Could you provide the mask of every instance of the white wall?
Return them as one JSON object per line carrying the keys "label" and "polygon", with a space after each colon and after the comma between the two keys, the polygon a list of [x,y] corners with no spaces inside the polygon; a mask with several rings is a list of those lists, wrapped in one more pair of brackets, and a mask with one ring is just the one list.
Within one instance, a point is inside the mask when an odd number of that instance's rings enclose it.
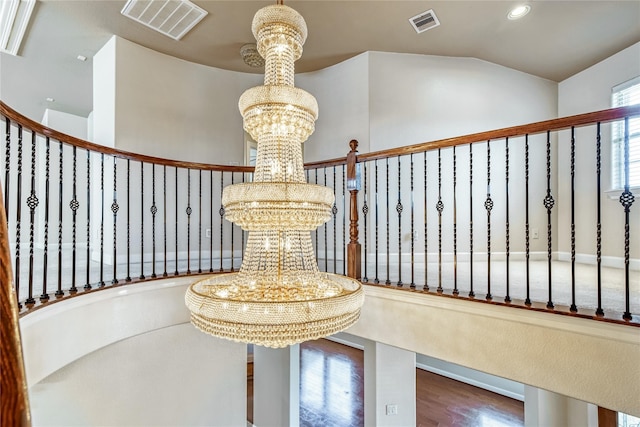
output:
{"label": "white wall", "polygon": [[116,138],[116,48],[117,36],[113,36],[109,40],[93,57],[93,100],[92,123],[92,141],[105,146],[114,147]]}
{"label": "white wall", "polygon": [[[96,128],[96,142],[108,145],[110,141],[102,141],[99,135],[109,136],[98,132],[98,124],[105,120],[114,124],[113,146],[124,150],[178,160],[222,164],[243,161],[243,143],[242,119],[237,107],[238,100],[243,90],[260,83],[261,75],[234,72],[208,67],[167,56],[114,36],[105,47],[104,64],[100,60],[95,66],[105,67],[94,72],[94,120]],[[115,117],[109,117],[115,110]]]}
{"label": "white wall", "polygon": [[314,72],[301,74],[296,76],[296,85],[306,90],[315,96],[319,105],[319,116],[316,122],[316,129],[304,146],[304,156],[305,162],[325,160],[335,157],[344,157],[349,151],[349,141],[355,139],[359,141],[358,151],[363,152],[369,152],[370,117],[369,104],[369,53],[367,52],[328,68]]}
{"label": "white wall", "polygon": [[[636,44],[559,83],[558,104],[558,114],[564,116],[611,108],[612,87],[640,75],[640,42]],[[595,128],[576,131],[576,210],[579,214],[576,219],[577,253],[594,253],[596,245],[596,137]],[[621,191],[604,193],[612,189],[611,178],[611,132],[610,125],[603,125],[601,130],[602,144],[602,218],[607,220],[602,229],[603,254],[622,258],[624,252],[624,211],[618,200]],[[562,166],[558,177],[559,189],[558,219],[560,227],[567,231],[560,235],[559,251],[570,251],[570,151],[568,130],[564,135],[565,142],[559,145],[558,162]],[[640,219],[635,204],[632,208],[630,231],[633,241],[640,232]],[[640,258],[640,245],[632,243],[630,249],[632,258]],[[637,200],[637,188],[634,192]]]}
{"label": "white wall", "polygon": [[[226,343],[200,333],[190,324],[182,324],[131,337],[89,354],[56,372],[31,388],[29,394],[34,426],[86,426],[90,425],[135,426],[210,426],[214,425],[245,426],[246,405],[241,396],[246,396],[246,381],[242,374],[247,369],[241,354]],[[225,383],[225,388],[211,385]]]}
{"label": "white wall", "polygon": [[[299,84],[317,97],[321,109],[316,132],[305,146],[305,160],[310,161],[346,156],[349,139],[359,139],[359,152],[363,153],[533,122],[557,117],[557,83],[473,58],[456,58],[376,52],[368,52],[324,70],[299,76]],[[406,260],[410,246],[410,166],[408,158],[403,158],[399,167],[395,158],[390,161],[388,195],[386,188],[386,163],[379,163],[379,195],[380,253],[384,260],[387,249],[385,224],[391,227],[389,251],[395,264],[399,253],[397,204],[400,172],[400,197],[403,207],[401,241]],[[416,258],[423,260],[425,236],[423,222],[424,197],[427,197],[428,250],[433,257],[438,251],[438,214],[435,208],[438,197],[437,172],[438,168],[437,151],[428,154],[428,192],[423,191],[423,155],[414,157],[414,202]],[[510,140],[510,251],[524,253],[524,138]],[[506,195],[504,186],[505,168],[505,141],[493,141],[491,148],[492,199],[495,207],[492,212],[491,249],[494,254],[505,250]],[[544,134],[530,137],[530,228],[538,229],[541,236],[545,235],[547,216],[541,202],[546,192],[546,150]],[[486,143],[474,145],[474,210],[473,214],[475,255],[486,253],[486,212],[483,205],[487,192]],[[457,148],[457,239],[459,255],[469,251],[469,152],[466,146]],[[443,203],[443,252],[450,255],[453,251],[453,194],[452,149],[446,149],[442,151]],[[371,222],[374,214],[373,164],[369,164],[368,201]],[[530,251],[546,252],[546,239],[540,238],[530,241]],[[336,227],[340,232],[342,215],[341,193],[338,189]],[[369,252],[374,250],[374,225],[372,221],[368,229]],[[325,243],[320,229],[318,254],[323,258]],[[327,245],[330,254],[333,246],[331,221]],[[551,187],[556,194],[555,160]],[[329,169],[327,182],[331,185],[333,172]],[[386,214],[387,197],[389,198],[390,214]],[[364,231],[361,224],[360,241],[364,241]],[[555,159],[555,139],[551,155]],[[331,116],[324,121],[327,110]],[[552,220],[555,229],[555,211]],[[321,175],[318,183],[324,183]]]}
{"label": "white wall", "polygon": [[[159,53],[114,36],[94,58],[94,101],[93,122],[95,142],[127,151],[175,160],[224,165],[243,162],[244,138],[241,116],[237,107],[238,99],[244,90],[260,83],[262,75],[233,72],[195,64]],[[220,186],[219,174],[215,174],[212,190],[209,173],[203,173],[201,191],[199,172],[191,172],[191,193],[175,190],[175,168],[167,168],[167,189],[163,187],[164,169],[156,167],[157,243],[164,240],[164,230],[159,226],[165,218],[172,225],[167,228],[168,259],[175,260],[175,238],[179,240],[177,257],[183,260],[187,258],[187,216],[185,212],[188,205],[192,207],[190,241],[189,248],[195,257],[199,239],[203,248],[209,249],[210,239],[206,237],[206,229],[219,230]],[[152,180],[151,165],[145,165],[143,196],[141,192],[140,162],[131,162],[129,191],[126,187],[127,166],[125,161],[119,161],[117,167],[117,201],[120,208],[118,215],[117,256],[120,262],[126,262],[127,241],[141,242],[143,230],[146,262],[151,260],[151,217],[148,212],[152,204]],[[113,159],[107,158],[105,162],[105,204],[108,210],[113,198]],[[107,212],[105,220],[105,247],[111,247],[113,241],[111,233],[114,217]],[[133,263],[140,260],[140,244],[129,246]],[[184,190],[187,185],[187,173],[183,170],[180,174],[178,187]],[[93,248],[98,248],[97,217],[93,222]],[[225,240],[229,242],[231,224],[225,221]],[[240,231],[236,229],[234,237],[238,239],[236,249],[240,247]],[[165,254],[159,245],[156,250],[158,259]],[[129,236],[126,229],[127,213],[131,224]],[[146,213],[144,229],[140,220],[142,211]],[[167,211],[164,210],[163,194],[167,196]],[[112,254],[108,250],[105,258],[111,263]],[[210,205],[214,211],[212,224],[209,212]],[[231,184],[231,177],[227,176],[224,185]],[[199,217],[201,202],[203,207],[202,218]],[[177,222],[179,230],[176,234],[174,226]],[[238,183],[242,178],[236,174],[235,178]],[[131,196],[127,202],[127,191]]]}
{"label": "white wall", "polygon": [[408,426],[416,424],[416,353],[399,348],[369,341],[365,345],[364,353],[365,423],[366,427],[381,426]]}
{"label": "white wall", "polygon": [[41,124],[74,137],[86,140],[88,132],[88,122],[87,118],[82,117],[67,113],[46,108]]}
{"label": "white wall", "polygon": [[370,92],[371,151],[413,144],[554,118],[557,113],[556,106],[557,86],[554,82],[477,59],[375,52],[370,52]]}
{"label": "white wall", "polygon": [[[189,324],[189,313],[184,303],[185,288],[194,280],[188,277],[139,284],[134,287],[113,288],[58,303],[29,314],[20,320],[27,381],[32,396],[33,416],[38,425],[215,425],[246,426],[246,345],[214,338],[198,331]],[[73,333],[60,333],[68,326],[73,324]]]}

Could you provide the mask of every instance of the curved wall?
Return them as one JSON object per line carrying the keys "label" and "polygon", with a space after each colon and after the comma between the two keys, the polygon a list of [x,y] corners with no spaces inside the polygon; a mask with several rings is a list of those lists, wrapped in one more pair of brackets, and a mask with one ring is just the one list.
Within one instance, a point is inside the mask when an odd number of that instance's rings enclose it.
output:
{"label": "curved wall", "polygon": [[[38,310],[20,319],[28,387],[35,396],[32,400],[34,420],[40,425],[246,425],[246,345],[214,338],[195,330],[189,323],[189,313],[184,304],[185,289],[195,278],[162,279],[146,283],[103,290],[63,301]],[[79,359],[80,365],[74,372],[82,371],[88,374],[63,381],[66,377],[58,370]],[[63,396],[50,393],[48,385],[59,381],[67,393]],[[81,359],[90,353],[91,359]]]}
{"label": "curved wall", "polygon": [[[640,358],[640,328],[479,303],[365,285],[366,297],[360,321],[346,332],[350,334],[446,361],[633,415],[640,415],[640,372],[637,363]],[[194,279],[185,278],[177,280],[168,279],[122,288],[114,288],[75,298],[39,310],[21,319],[21,323],[27,378],[30,387],[69,363],[93,351],[126,338],[188,322],[188,312],[184,305],[185,287]],[[246,346],[198,334],[210,347],[210,352],[202,354],[201,363],[193,362],[194,369],[185,372],[197,378],[204,373],[199,368],[208,364],[226,366],[223,370],[209,371],[210,383],[223,386],[210,388],[207,393],[221,394],[241,402],[245,402]],[[208,406],[207,413],[215,414],[233,412],[224,408],[228,401],[221,398],[220,412]],[[244,407],[232,407],[240,413],[239,421],[246,415]],[[212,403],[202,400],[203,407]],[[190,383],[187,375],[183,382]],[[145,359],[136,362],[144,365]]]}

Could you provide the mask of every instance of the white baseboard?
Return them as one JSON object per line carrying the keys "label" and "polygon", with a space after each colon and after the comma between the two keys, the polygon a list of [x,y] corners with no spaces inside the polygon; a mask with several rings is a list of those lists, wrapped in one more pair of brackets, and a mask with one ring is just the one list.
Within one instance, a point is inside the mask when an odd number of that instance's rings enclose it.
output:
{"label": "white baseboard", "polygon": [[[604,267],[608,267],[621,269],[625,266],[623,257],[603,256],[601,258],[601,265]],[[596,255],[590,254],[576,254],[576,263],[582,264],[595,265],[597,264],[597,259]],[[571,252],[557,252],[557,260],[568,262],[571,261]],[[640,259],[633,258],[629,260],[629,266],[631,270],[640,271]]]}
{"label": "white baseboard", "polygon": [[423,364],[417,362],[416,367],[423,370],[439,375],[458,381],[489,391],[508,397],[521,401],[524,401],[524,394],[517,393],[510,390],[507,390],[496,385],[474,379],[457,374],[448,371]]}

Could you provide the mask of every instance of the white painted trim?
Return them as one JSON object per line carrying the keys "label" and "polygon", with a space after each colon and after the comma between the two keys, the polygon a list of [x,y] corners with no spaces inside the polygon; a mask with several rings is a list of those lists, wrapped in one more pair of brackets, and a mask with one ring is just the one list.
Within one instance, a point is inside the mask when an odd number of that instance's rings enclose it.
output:
{"label": "white painted trim", "polygon": [[[608,267],[621,269],[625,266],[623,257],[603,256],[601,258],[601,263],[603,267]],[[597,264],[597,259],[596,255],[590,254],[576,254],[576,263],[582,264],[595,265]],[[568,262],[571,261],[571,252],[557,252],[558,261],[564,261]],[[640,259],[632,258],[629,263],[630,270],[640,271]]]}
{"label": "white painted trim", "polygon": [[359,344],[340,337],[335,335],[327,337],[328,340],[336,342],[340,344],[344,345],[364,351],[364,346],[363,346]]}
{"label": "white painted trim", "polygon": [[416,367],[420,369],[452,379],[458,381],[508,397],[521,401],[524,401],[524,395],[501,388],[492,384],[480,381],[456,374],[449,371],[430,366],[422,363],[417,363]]}

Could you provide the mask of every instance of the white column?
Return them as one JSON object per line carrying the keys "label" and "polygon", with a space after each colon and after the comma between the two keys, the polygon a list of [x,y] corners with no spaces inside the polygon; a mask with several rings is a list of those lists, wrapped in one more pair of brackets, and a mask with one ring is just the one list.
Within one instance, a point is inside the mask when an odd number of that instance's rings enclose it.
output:
{"label": "white column", "polygon": [[300,354],[299,344],[282,349],[273,349],[260,346],[254,346],[254,377],[253,381],[254,391],[253,409],[254,413],[253,421],[256,427],[266,427],[299,426],[299,396]]}
{"label": "white column", "polygon": [[589,403],[552,392],[534,387],[525,385],[525,398],[524,405],[525,427],[535,427],[539,426],[552,427],[564,427],[577,426],[598,427],[598,421],[597,406]]}
{"label": "white column", "polygon": [[403,426],[416,425],[416,358],[415,353],[376,342],[366,342],[364,350],[364,398],[365,426]]}

